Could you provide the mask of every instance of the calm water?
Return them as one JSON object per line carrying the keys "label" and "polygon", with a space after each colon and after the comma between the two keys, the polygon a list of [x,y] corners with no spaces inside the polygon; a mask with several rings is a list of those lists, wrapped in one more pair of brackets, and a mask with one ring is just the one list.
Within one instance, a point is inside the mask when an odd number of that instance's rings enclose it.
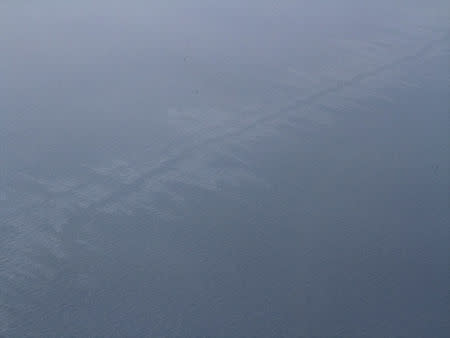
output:
{"label": "calm water", "polygon": [[[2,114],[2,181],[0,185],[0,228],[4,235],[0,240],[0,336],[13,337],[161,337],[446,337],[450,331],[448,322],[449,204],[450,168],[449,139],[449,41],[440,31],[425,38],[417,35],[410,49],[388,60],[357,69],[348,76],[323,77],[319,87],[280,85],[271,74],[267,83],[243,74],[228,72],[213,90],[208,87],[210,73],[203,68],[202,79],[187,81],[197,68],[188,68],[181,76],[173,104],[167,109],[170,98],[163,96],[171,81],[156,88],[159,101],[141,93],[127,92],[114,101],[118,85],[97,102],[86,94],[103,86],[73,80],[68,88],[60,89],[65,96],[50,101],[40,94],[21,102],[20,90],[11,85],[2,111],[23,111],[23,115]],[[128,55],[120,62],[141,64],[137,57]],[[75,115],[72,111],[92,109],[92,115]],[[128,69],[124,73],[131,78],[140,72]],[[88,103],[65,104],[81,97]],[[241,89],[229,89],[232,83],[240,83]],[[124,90],[135,86],[125,81]],[[155,114],[145,113],[149,106]],[[354,59],[370,58],[361,54]],[[264,69],[255,66],[255,74]]]}

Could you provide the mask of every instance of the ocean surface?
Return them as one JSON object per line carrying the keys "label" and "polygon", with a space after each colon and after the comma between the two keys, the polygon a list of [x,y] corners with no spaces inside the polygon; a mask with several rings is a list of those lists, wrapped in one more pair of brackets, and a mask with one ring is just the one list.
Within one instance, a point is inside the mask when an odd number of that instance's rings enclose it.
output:
{"label": "ocean surface", "polygon": [[[352,21],[342,13],[327,17],[327,25],[304,21],[301,30],[287,9],[267,24],[275,26],[283,13],[288,28],[265,36],[273,44],[253,39],[264,25],[233,16],[243,33],[231,41],[224,38],[235,31],[223,21],[201,24],[216,28],[213,41],[189,20],[187,31],[161,28],[146,36],[147,24],[134,12],[136,22],[128,24],[129,12],[115,21],[106,15],[101,24],[95,22],[97,11],[81,14],[60,6],[50,15],[48,9],[26,14],[27,24],[14,22],[26,6],[4,5],[7,33],[1,39],[0,68],[6,76],[0,82],[0,337],[449,337],[450,141],[449,133],[450,91],[450,41],[445,13],[409,12],[408,20],[399,21],[396,13],[381,22],[370,21],[370,10]],[[69,21],[76,33],[66,32]],[[95,27],[95,34],[82,33]]]}

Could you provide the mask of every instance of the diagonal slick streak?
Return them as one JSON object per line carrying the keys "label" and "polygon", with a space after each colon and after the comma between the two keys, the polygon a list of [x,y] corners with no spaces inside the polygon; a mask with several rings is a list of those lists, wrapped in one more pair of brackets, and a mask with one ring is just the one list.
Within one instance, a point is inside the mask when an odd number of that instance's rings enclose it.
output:
{"label": "diagonal slick streak", "polygon": [[[106,197],[79,211],[77,215],[71,218],[65,225],[63,229],[63,242],[70,254],[75,254],[75,251],[77,235],[82,226],[86,226],[94,223],[99,214],[98,209],[118,199],[128,195],[138,190],[149,179],[165,172],[174,167],[185,159],[195,151],[202,147],[222,141],[229,138],[239,136],[260,125],[277,119],[283,115],[309,105],[315,103],[322,98],[357,84],[365,80],[378,75],[389,70],[424,56],[432,49],[435,44],[441,43],[449,40],[450,36],[450,32],[447,32],[443,37],[430,41],[414,53],[403,57],[371,70],[360,73],[349,79],[341,81],[337,84],[289,104],[276,111],[260,117],[244,125],[240,124],[234,127],[228,128],[226,132],[218,135],[216,134],[199,140],[173,153],[172,156],[161,161],[133,181],[116,190]],[[169,151],[171,147],[170,144],[166,149]]]}

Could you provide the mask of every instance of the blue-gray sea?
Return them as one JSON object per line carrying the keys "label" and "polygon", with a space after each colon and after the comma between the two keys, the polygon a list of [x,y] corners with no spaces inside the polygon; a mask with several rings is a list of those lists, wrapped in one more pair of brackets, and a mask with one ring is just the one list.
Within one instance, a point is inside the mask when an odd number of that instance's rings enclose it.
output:
{"label": "blue-gray sea", "polygon": [[393,5],[387,3],[362,5],[355,1],[250,2],[218,5],[211,1],[195,0],[188,2],[72,2],[9,2],[0,3],[0,254],[0,337],[449,337],[449,304],[450,70],[449,7],[445,2],[414,1]]}

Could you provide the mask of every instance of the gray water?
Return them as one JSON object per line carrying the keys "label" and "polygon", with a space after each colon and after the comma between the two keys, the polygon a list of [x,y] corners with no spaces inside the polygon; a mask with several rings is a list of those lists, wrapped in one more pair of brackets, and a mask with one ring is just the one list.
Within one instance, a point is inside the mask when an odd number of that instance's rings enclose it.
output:
{"label": "gray water", "polygon": [[447,337],[450,333],[448,317],[450,144],[449,131],[449,6],[444,2],[407,1],[396,4],[352,1],[267,1],[231,2],[221,5],[206,0],[162,2],[58,2],[48,1],[0,3],[0,336],[17,337]]}

